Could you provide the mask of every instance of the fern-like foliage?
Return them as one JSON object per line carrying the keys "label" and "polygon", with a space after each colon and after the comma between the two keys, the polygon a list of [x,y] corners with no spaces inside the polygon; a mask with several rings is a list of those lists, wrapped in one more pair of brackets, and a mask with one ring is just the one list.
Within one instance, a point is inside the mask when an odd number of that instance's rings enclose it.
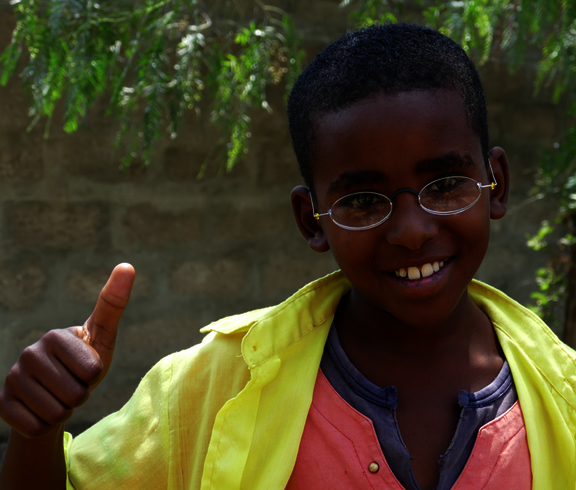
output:
{"label": "fern-like foliage", "polygon": [[226,168],[230,171],[247,150],[250,131],[249,110],[254,107],[270,109],[266,101],[266,86],[286,80],[288,91],[301,68],[302,52],[299,48],[300,39],[289,16],[277,8],[264,5],[258,0],[249,15],[235,7],[231,13],[225,3],[193,0],[18,0],[15,7],[17,22],[11,42],[0,57],[0,84],[5,85],[23,61],[22,79],[31,96],[30,113],[33,127],[41,118],[47,118],[47,133],[57,104],[63,103],[64,113],[63,128],[68,132],[76,132],[98,100],[108,100],[109,112],[121,119],[117,143],[124,151],[122,165],[125,169],[138,156],[148,166],[157,142],[167,133],[172,138],[177,137],[185,111],[196,108],[206,90],[215,98],[213,120],[228,138]]}

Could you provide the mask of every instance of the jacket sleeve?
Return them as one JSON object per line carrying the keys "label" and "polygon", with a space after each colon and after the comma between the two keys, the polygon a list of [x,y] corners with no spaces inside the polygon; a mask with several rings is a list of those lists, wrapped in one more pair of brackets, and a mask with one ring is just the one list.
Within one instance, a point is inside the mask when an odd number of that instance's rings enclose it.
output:
{"label": "jacket sleeve", "polygon": [[130,400],[121,410],[108,416],[92,427],[72,440],[68,434],[65,439],[65,452],[68,471],[68,480],[67,489],[97,489],[104,490],[121,488],[125,490],[138,489],[168,489],[169,419],[168,394],[170,387],[173,362],[173,356],[169,356],[158,363],[144,377]]}
{"label": "jacket sleeve", "polygon": [[155,490],[189,488],[199,488],[205,456],[210,440],[215,417],[225,402],[241,391],[249,378],[249,372],[240,352],[241,335],[224,335],[212,333],[208,335],[201,344],[162,359],[144,377],[130,400],[121,410],[108,416],[74,439],[68,433],[65,438],[65,452],[68,471],[67,490],[115,489],[132,490]]}

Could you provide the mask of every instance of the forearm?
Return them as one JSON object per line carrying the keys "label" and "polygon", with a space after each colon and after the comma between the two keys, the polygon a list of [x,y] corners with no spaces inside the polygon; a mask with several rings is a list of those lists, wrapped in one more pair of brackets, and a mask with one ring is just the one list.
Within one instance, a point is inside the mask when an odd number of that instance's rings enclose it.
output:
{"label": "forearm", "polygon": [[66,490],[66,469],[63,444],[63,437],[64,429],[62,424],[61,428],[43,437],[36,439],[27,439],[14,430],[11,431],[9,441],[0,473],[0,490],[32,489],[55,490]]}

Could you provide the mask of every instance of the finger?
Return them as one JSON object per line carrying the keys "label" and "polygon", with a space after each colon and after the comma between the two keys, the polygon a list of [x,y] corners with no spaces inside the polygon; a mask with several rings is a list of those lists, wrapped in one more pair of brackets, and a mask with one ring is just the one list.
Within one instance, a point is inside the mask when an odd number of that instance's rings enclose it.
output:
{"label": "finger", "polygon": [[11,389],[3,389],[0,395],[1,416],[10,426],[26,437],[39,437],[48,433],[64,423],[73,414],[73,409],[64,405],[57,400],[38,383],[29,378],[20,381],[17,390]]}
{"label": "finger", "polygon": [[28,410],[40,420],[51,426],[62,424],[72,415],[73,409],[58,400],[39,383],[33,379],[25,379],[20,385],[18,392],[13,392],[16,399],[20,401]]}
{"label": "finger", "polygon": [[[63,405],[72,408],[76,408],[82,405],[88,399],[90,391],[88,387],[98,379],[101,369],[96,370],[92,370],[90,376],[86,376],[87,370],[82,368],[82,374],[87,380],[80,379],[75,376],[57,359],[53,358],[44,369],[36,370],[33,379],[37,382],[58,401]],[[83,342],[79,338],[78,342]],[[98,359],[98,363],[101,364]]]}
{"label": "finger", "polygon": [[76,333],[80,328],[75,326],[67,329],[59,329],[50,331],[37,343],[30,346],[23,351],[18,364],[21,364],[23,369],[33,377],[39,380],[49,389],[45,381],[51,376],[54,380],[53,384],[67,386],[66,381],[71,378],[82,384],[88,385],[94,383],[100,376],[103,368],[102,363],[96,351],[82,340]]}
{"label": "finger", "polygon": [[0,416],[11,428],[15,430],[23,436],[27,438],[37,438],[47,434],[56,428],[47,424],[35,415],[19,400],[15,399],[4,393],[4,389],[0,394]]}
{"label": "finger", "polygon": [[114,268],[110,277],[100,294],[94,311],[83,327],[84,340],[97,351],[105,365],[107,359],[113,350],[116,338],[117,326],[129,299],[135,275],[134,268],[129,264],[120,264]]}

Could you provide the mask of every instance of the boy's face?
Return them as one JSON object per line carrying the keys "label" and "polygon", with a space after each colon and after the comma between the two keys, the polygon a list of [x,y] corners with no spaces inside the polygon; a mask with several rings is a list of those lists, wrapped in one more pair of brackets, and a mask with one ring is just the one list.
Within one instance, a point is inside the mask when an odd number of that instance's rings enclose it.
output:
{"label": "boy's face", "polygon": [[[484,188],[478,203],[460,214],[441,216],[428,213],[419,206],[417,197],[410,193],[400,193],[393,199],[393,211],[387,221],[372,229],[356,231],[339,228],[328,215],[314,221],[302,187],[293,191],[293,206],[301,230],[315,251],[331,250],[338,264],[367,305],[388,312],[404,323],[416,325],[436,324],[446,319],[460,302],[467,287],[483,260],[489,241],[490,219],[504,216],[507,193],[507,165],[503,150],[497,149],[490,153],[498,185],[495,190]],[[427,184],[442,177],[457,175],[469,177],[483,184],[491,183],[483,158],[479,139],[469,126],[459,97],[451,91],[416,91],[364,100],[345,110],[321,118],[318,125],[314,169],[314,180],[317,198],[314,204],[317,212],[326,213],[338,199],[353,192],[372,191],[390,196],[399,189],[410,188],[418,192]],[[434,262],[445,264],[438,271],[427,277],[414,280],[396,276],[404,269],[434,266]]]}

